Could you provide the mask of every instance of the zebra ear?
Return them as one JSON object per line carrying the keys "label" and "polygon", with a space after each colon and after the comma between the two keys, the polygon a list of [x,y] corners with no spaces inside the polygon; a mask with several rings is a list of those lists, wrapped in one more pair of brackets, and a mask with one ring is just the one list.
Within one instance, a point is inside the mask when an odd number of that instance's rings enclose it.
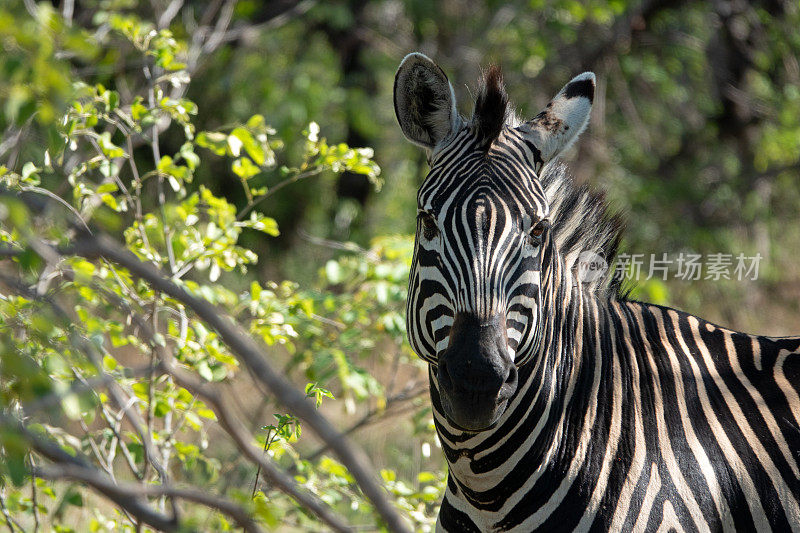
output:
{"label": "zebra ear", "polygon": [[408,140],[425,148],[431,150],[456,129],[459,118],[456,109],[453,89],[442,69],[426,56],[420,53],[411,53],[403,59],[396,74],[394,86],[394,105],[397,118],[403,132]]}
{"label": "zebra ear", "polygon": [[539,150],[543,164],[555,158],[572,144],[588,125],[595,89],[595,75],[591,72],[585,72],[575,77],[567,84],[559,92],[536,117],[520,126],[523,133]]}

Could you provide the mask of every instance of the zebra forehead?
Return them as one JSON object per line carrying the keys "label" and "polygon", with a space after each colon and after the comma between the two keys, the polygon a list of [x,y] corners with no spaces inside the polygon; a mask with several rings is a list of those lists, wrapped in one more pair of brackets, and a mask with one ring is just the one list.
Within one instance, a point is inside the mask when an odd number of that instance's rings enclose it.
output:
{"label": "zebra forehead", "polygon": [[463,165],[444,170],[434,168],[418,192],[418,202],[421,209],[438,213],[473,208],[480,203],[502,205],[513,215],[540,218],[549,215],[548,201],[542,185],[533,172],[529,174],[488,160],[484,164],[477,166]]}

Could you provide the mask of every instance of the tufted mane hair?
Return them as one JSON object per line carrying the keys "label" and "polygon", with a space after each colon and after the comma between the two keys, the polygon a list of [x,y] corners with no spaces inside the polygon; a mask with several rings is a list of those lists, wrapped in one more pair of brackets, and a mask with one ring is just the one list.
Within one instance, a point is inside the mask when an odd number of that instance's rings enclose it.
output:
{"label": "tufted mane hair", "polygon": [[491,65],[482,74],[472,119],[472,123],[480,139],[488,145],[498,137],[506,122],[509,112],[508,97],[503,82],[503,77],[500,67],[496,65]]}
{"label": "tufted mane hair", "polygon": [[609,267],[605,274],[598,279],[583,283],[584,290],[613,299],[624,300],[630,289],[622,285],[612,270],[621,240],[624,225],[620,216],[611,213],[607,201],[602,193],[592,191],[586,186],[577,186],[563,163],[556,162],[545,166],[540,176],[540,182],[549,203],[557,248],[564,261],[567,270],[575,272],[580,255],[583,251],[591,251],[603,257]]}
{"label": "tufted mane hair", "polygon": [[[626,299],[631,287],[624,287],[612,270],[621,240],[624,227],[621,217],[611,211],[603,193],[591,190],[588,186],[577,185],[563,163],[555,161],[542,168],[539,179],[550,207],[556,238],[556,245],[568,271],[577,273],[577,266],[582,252],[588,251],[600,255],[606,262],[609,268],[604,275],[587,282],[582,282],[584,290],[606,297],[621,300]],[[482,74],[471,123],[479,139],[486,149],[496,140],[507,123],[513,125],[518,121],[511,111],[500,66],[491,65]]]}

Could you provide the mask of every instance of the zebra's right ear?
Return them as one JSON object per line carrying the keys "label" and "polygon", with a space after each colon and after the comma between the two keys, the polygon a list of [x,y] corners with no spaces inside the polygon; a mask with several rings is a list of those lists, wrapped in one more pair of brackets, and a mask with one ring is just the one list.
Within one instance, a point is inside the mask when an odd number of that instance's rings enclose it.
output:
{"label": "zebra's right ear", "polygon": [[589,121],[595,89],[595,75],[591,72],[585,72],[570,80],[536,117],[529,121],[524,123],[519,127],[526,138],[533,143],[540,152],[541,164],[545,164],[559,156],[564,151],[576,140],[586,127]]}
{"label": "zebra's right ear", "polygon": [[425,148],[431,150],[457,128],[458,119],[453,88],[443,70],[428,57],[420,53],[411,53],[403,59],[396,74],[394,86],[394,105],[397,118],[403,132],[408,140]]}

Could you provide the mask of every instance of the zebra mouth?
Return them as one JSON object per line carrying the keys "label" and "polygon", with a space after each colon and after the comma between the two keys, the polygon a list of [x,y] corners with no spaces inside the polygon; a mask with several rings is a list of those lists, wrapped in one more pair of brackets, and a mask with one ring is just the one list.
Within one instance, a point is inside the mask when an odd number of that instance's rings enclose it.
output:
{"label": "zebra mouth", "polygon": [[446,419],[451,426],[456,429],[464,432],[477,433],[489,430],[495,427],[497,423],[505,411],[507,402],[503,401],[501,405],[497,406],[492,412],[486,413],[474,412],[461,413],[457,410],[449,412],[445,412]]}
{"label": "zebra mouth", "polygon": [[456,429],[467,432],[476,433],[492,429],[504,413],[507,405],[507,400],[503,400],[498,404],[496,398],[488,397],[473,398],[472,402],[465,398],[451,398],[444,394],[441,398],[443,410],[448,423]]}
{"label": "zebra mouth", "polygon": [[508,377],[499,389],[464,388],[460,386],[454,386],[447,374],[441,375],[435,367],[433,373],[439,384],[438,391],[443,414],[449,425],[458,430],[475,433],[488,430],[494,427],[506,410],[510,398],[516,390],[517,380],[516,368]]}
{"label": "zebra mouth", "polygon": [[450,330],[448,346],[438,355],[433,374],[437,381],[442,413],[453,426],[471,432],[483,431],[493,426],[505,411],[509,400],[516,393],[518,372],[510,353],[505,314],[498,314],[488,317],[480,317],[473,313],[456,313]]}

